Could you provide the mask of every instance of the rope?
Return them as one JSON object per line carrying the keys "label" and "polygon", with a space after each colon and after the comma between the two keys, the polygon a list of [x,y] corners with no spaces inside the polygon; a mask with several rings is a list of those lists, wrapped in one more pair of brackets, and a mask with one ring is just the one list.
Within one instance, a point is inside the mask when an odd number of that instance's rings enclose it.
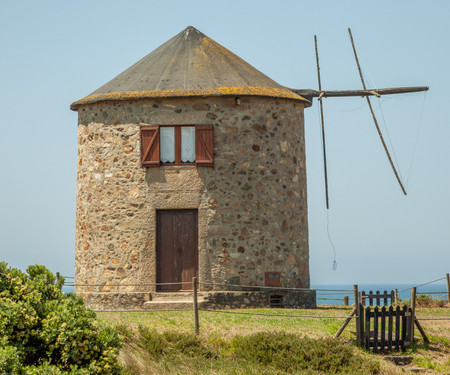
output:
{"label": "rope", "polygon": [[379,97],[375,98],[377,99],[379,106],[379,111],[380,111],[384,127],[386,131],[386,132],[392,152],[398,172],[400,179],[403,184],[403,178],[401,172],[399,163],[396,154],[395,149],[393,145],[384,115],[384,113],[382,109],[382,102]]}
{"label": "rope", "polygon": [[159,309],[143,310],[139,310],[123,309],[125,310],[119,309],[121,310],[93,310],[96,312],[129,312],[142,313],[161,312],[172,312],[187,311],[191,312],[193,310],[191,309]]}
{"label": "rope", "polygon": [[420,132],[421,128],[424,109],[427,93],[426,91],[423,96],[423,100],[421,110],[419,117],[419,121],[417,129],[416,136],[413,148],[413,151],[407,177],[406,183],[407,187],[409,184],[409,180],[415,155],[417,147]]}
{"label": "rope", "polygon": [[354,112],[362,110],[362,108],[366,108],[367,104],[365,103],[360,106],[352,109],[345,110],[339,109],[341,110],[337,109],[334,111],[341,112]]}
{"label": "rope", "polygon": [[285,291],[283,290],[292,291],[316,291],[347,292],[352,292],[355,290],[351,289],[325,289],[317,288],[319,289],[307,288],[294,288],[272,287],[258,286],[242,285],[222,284],[210,283],[200,282],[197,284],[201,285],[224,286],[232,288],[241,287],[239,288],[244,288],[261,289],[275,291]]}
{"label": "rope", "polygon": [[231,311],[217,310],[213,310],[199,309],[199,311],[209,312],[220,313],[232,314],[243,315],[266,316],[280,317],[289,318],[308,318],[329,319],[346,319],[349,317],[347,316],[326,316],[304,315],[293,315],[271,314],[257,313],[237,312]]}
{"label": "rope", "polygon": [[[384,149],[387,156],[392,169],[399,184],[404,194],[404,195],[408,195],[403,185],[399,175],[395,167],[384,139],[373,109],[369,96],[366,96],[367,103],[371,112],[375,126]],[[366,90],[366,87],[363,75],[360,66],[357,54],[352,35],[350,27],[348,30],[353,50],[358,70],[360,77],[364,90]]]}
{"label": "rope", "polygon": [[107,287],[128,286],[148,286],[169,285],[181,285],[192,284],[192,282],[176,282],[172,283],[152,283],[132,284],[64,284],[67,286],[77,286],[75,287],[82,286],[103,286]]}
{"label": "rope", "polygon": [[349,294],[351,293],[345,292],[335,292],[333,293],[329,293],[317,294],[318,296],[323,295],[336,294],[349,295],[351,299],[352,298],[354,297]]}
{"label": "rope", "polygon": [[[376,111],[380,110],[379,111],[381,114],[382,119],[384,127],[386,131],[390,146],[391,147],[395,162],[398,172],[400,179],[403,184],[403,178],[401,174],[400,166],[396,155],[395,149],[393,145],[387,125],[382,108],[382,104],[385,100],[385,98],[379,99],[381,98],[377,96],[376,98],[378,106],[378,108],[373,109]],[[375,82],[371,74],[364,62],[362,60],[362,63],[363,69],[366,74],[366,78],[368,75],[370,80],[372,84],[372,87],[378,87]]]}
{"label": "rope", "polygon": [[[347,294],[355,291],[352,289],[338,289],[316,288],[294,288],[272,287],[263,286],[245,285],[225,284],[201,282],[197,282],[200,285],[221,286],[231,288],[246,288],[255,290],[280,291],[302,291],[309,292],[313,291],[318,292],[334,292],[332,293],[325,293],[328,294]],[[147,286],[170,285],[189,285],[193,282],[177,282],[173,283],[153,283],[131,284],[84,284],[66,283],[62,286],[67,287],[96,286],[116,287],[125,286]],[[446,279],[446,276],[438,279],[423,283],[415,286],[417,288],[426,285]],[[447,292],[417,292],[417,294],[444,294]],[[411,290],[414,286],[406,288],[398,291],[399,293],[404,291]],[[181,293],[184,291],[176,291]]]}
{"label": "rope", "polygon": [[335,271],[336,271],[337,267],[336,254],[336,250],[331,238],[329,230],[329,210],[327,210],[327,234],[328,238],[333,250],[333,261],[332,270]]}
{"label": "rope", "polygon": [[422,318],[416,317],[417,320],[422,320],[420,321],[426,320],[424,321],[443,320],[450,320],[450,317],[446,318]]}
{"label": "rope", "polygon": [[[324,161],[325,181],[326,199],[326,203],[327,211],[326,209],[327,217],[327,233],[328,239],[332,247],[333,251],[333,256],[332,271],[336,271],[337,267],[336,252],[336,250],[331,238],[329,230],[329,204],[328,183],[327,174],[325,146],[325,142],[324,129],[322,129],[322,139],[323,145]],[[322,111],[319,111],[319,106],[318,108],[318,114],[319,122],[323,121],[323,115]],[[322,100],[321,98],[321,102],[322,104]]]}
{"label": "rope", "polygon": [[439,294],[444,295],[448,292],[444,291],[441,291],[443,292],[418,292],[415,294]]}
{"label": "rope", "polygon": [[[444,277],[431,281],[418,285],[415,286],[416,288],[433,283],[439,281],[446,279],[446,277]],[[411,287],[401,290],[397,291],[399,292],[402,292],[407,290],[411,290],[414,286],[411,286]]]}

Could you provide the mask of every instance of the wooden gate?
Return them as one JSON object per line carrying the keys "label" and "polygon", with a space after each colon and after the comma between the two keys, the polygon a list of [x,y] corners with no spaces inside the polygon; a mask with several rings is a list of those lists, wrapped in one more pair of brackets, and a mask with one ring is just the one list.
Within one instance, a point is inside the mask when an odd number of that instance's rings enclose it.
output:
{"label": "wooden gate", "polygon": [[393,290],[392,289],[389,293],[385,290],[382,294],[377,290],[374,294],[371,289],[367,295],[364,290],[363,292],[362,290],[361,297],[361,302],[364,306],[368,303],[369,306],[386,306],[391,305],[394,303],[395,299],[395,295]]}
{"label": "wooden gate", "polygon": [[412,315],[412,308],[405,305],[402,309],[400,306],[395,307],[391,306],[388,307],[384,306],[380,308],[376,306],[373,308],[369,306],[365,308],[360,303],[360,327],[362,346],[369,350],[371,347],[374,353],[397,350],[403,350],[411,344],[410,333]]}
{"label": "wooden gate", "polygon": [[191,282],[193,277],[197,277],[198,269],[198,217],[197,210],[158,210],[157,215],[157,283],[165,284],[167,285],[158,285],[157,290],[162,291],[192,290]]}

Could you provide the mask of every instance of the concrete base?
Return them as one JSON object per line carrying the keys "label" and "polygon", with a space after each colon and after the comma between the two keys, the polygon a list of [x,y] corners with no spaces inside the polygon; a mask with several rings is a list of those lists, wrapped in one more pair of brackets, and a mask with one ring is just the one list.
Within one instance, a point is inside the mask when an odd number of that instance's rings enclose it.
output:
{"label": "concrete base", "polygon": [[[198,292],[198,302],[199,308],[210,309],[264,308],[316,308],[316,295],[315,291],[303,291],[299,292],[289,291],[274,291],[224,291]],[[79,294],[84,298],[86,306],[94,310],[177,310],[192,309],[193,304],[192,292],[166,293],[121,293],[105,292],[103,293],[93,293]]]}
{"label": "concrete base", "polygon": [[266,291],[237,291],[213,292],[205,293],[204,298],[204,308],[220,309],[223,308],[227,309],[246,308],[268,308],[272,307],[287,308],[316,308],[316,295],[315,291],[304,291],[300,292],[284,291]]}
{"label": "concrete base", "polygon": [[150,293],[134,292],[123,293],[115,292],[92,292],[88,293],[80,293],[79,295],[84,299],[86,307],[98,311],[133,310],[143,310],[144,303],[150,300]]}

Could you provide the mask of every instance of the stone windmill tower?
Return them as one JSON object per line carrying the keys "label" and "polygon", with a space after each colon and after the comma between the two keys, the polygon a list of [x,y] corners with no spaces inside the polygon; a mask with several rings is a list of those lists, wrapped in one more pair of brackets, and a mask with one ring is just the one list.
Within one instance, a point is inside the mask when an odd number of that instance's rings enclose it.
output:
{"label": "stone windmill tower", "polygon": [[[192,27],[188,27],[96,91],[71,105],[72,110],[78,111],[78,164],[76,238],[76,278],[77,290],[93,308],[142,306],[145,299],[147,308],[165,296],[192,290],[191,278],[197,275],[206,303],[233,306],[249,305],[260,306],[269,304],[271,294],[263,290],[243,294],[236,285],[254,286],[309,287],[309,261],[304,130],[304,108],[310,106],[309,101],[273,81],[234,54]],[[316,303],[313,292],[285,296],[293,305],[312,306]],[[232,292],[226,286],[233,285]]]}

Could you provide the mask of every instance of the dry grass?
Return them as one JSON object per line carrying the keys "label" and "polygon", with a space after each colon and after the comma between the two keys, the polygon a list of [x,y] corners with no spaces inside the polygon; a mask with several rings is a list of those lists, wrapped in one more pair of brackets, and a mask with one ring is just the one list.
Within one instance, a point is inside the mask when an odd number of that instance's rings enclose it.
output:
{"label": "dry grass", "polygon": [[[238,335],[249,335],[258,332],[284,332],[312,338],[321,338],[330,337],[334,334],[351,311],[352,307],[336,306],[329,307],[323,306],[314,310],[290,309],[261,309],[231,310],[239,314],[199,311],[200,327],[200,338],[209,341],[219,339],[229,341]],[[450,320],[420,320],[422,318],[450,318],[450,308],[431,308],[417,307],[416,313],[424,329],[432,342],[428,345],[424,344],[419,332],[415,330],[416,345],[405,353],[414,357],[414,365],[422,367],[430,374],[450,374]],[[98,319],[108,325],[125,327],[137,332],[139,326],[146,327],[160,333],[171,331],[190,333],[194,331],[192,311],[156,311],[152,312],[98,312]],[[185,357],[173,358],[156,361],[145,353],[134,342],[128,342],[122,351],[120,361],[129,365],[126,374],[163,374],[170,373],[185,374],[192,373],[192,360]],[[209,361],[202,365],[194,364],[199,368],[203,367],[202,371],[193,373],[216,374],[256,374],[261,371],[243,362],[227,361],[220,364],[221,358],[218,362]],[[354,347],[355,353],[379,362],[382,374],[396,374],[405,373],[402,369],[384,360],[381,356],[368,353]],[[353,319],[339,339],[346,342],[354,342],[355,323]],[[250,312],[258,314],[271,314],[280,316],[246,315]],[[321,318],[302,318],[298,315],[316,316]]]}

